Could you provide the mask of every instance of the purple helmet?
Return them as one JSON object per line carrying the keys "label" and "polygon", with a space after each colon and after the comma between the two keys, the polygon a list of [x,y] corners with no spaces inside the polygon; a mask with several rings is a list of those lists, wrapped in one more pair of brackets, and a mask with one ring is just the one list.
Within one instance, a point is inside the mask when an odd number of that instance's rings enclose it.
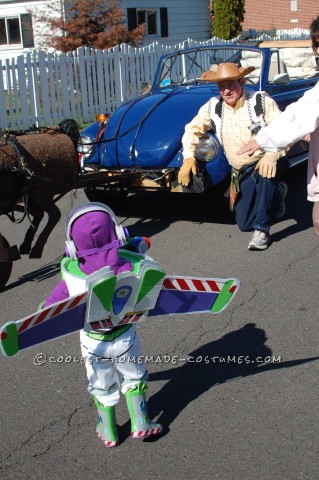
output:
{"label": "purple helmet", "polygon": [[127,230],[120,225],[113,211],[104,204],[96,202],[91,202],[80,206],[70,211],[65,221],[66,243],[66,252],[69,257],[77,260],[82,271],[86,274],[90,274],[103,267],[108,266],[117,274],[123,271],[132,271],[132,263],[120,258],[117,249],[127,243],[128,235]]}

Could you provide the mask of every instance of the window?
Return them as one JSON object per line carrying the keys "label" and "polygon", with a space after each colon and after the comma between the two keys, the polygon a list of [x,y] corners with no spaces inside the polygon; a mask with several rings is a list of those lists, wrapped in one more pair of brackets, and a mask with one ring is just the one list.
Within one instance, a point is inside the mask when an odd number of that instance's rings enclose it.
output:
{"label": "window", "polygon": [[143,10],[137,9],[137,24],[138,26],[144,24],[145,24],[145,35],[149,36],[150,35],[157,35],[158,31],[157,24],[157,19],[158,15],[156,10]]}
{"label": "window", "polygon": [[22,44],[23,48],[30,48],[34,47],[32,24],[31,14],[22,14],[16,17],[0,18],[0,45],[13,45]]}
{"label": "window", "polygon": [[127,17],[128,29],[132,30],[138,26],[138,25],[145,24],[145,36],[150,36],[155,35],[163,37],[168,37],[168,23],[167,8],[151,9],[131,8],[127,8]]}

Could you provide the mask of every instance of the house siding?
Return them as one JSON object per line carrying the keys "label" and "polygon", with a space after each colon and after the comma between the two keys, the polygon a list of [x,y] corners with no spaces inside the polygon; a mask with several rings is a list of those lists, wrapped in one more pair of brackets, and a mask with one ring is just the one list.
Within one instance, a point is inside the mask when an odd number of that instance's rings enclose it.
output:
{"label": "house siding", "polygon": [[[283,29],[290,29],[295,28],[308,29],[312,20],[319,15],[319,4],[318,0],[287,0],[245,0],[245,18],[242,26],[244,31],[251,28],[256,30]],[[295,12],[291,10],[292,5],[296,5],[297,9]]]}
{"label": "house siding", "polygon": [[160,35],[144,37],[143,41],[143,45],[147,45],[156,41],[165,44],[172,44],[184,41],[189,38],[199,41],[208,40],[211,36],[210,1],[208,0],[157,0],[154,4],[148,0],[126,0],[119,3],[125,12],[127,8],[132,8],[153,9],[167,8],[168,14],[168,37],[161,37]]}
{"label": "house siding", "polygon": [[[124,20],[127,25],[127,8],[157,8],[159,13],[161,8],[166,8],[167,12],[168,36],[155,35],[143,38],[143,45],[145,46],[157,41],[162,44],[166,44],[173,45],[189,38],[199,41],[208,40],[211,36],[210,0],[157,0],[154,4],[148,0],[123,0],[119,2],[119,7],[123,9]],[[28,0],[24,1],[6,0],[0,0],[0,17],[5,17],[28,13],[30,7],[43,10],[47,2],[46,0]],[[27,52],[31,49],[25,49],[20,45],[10,45],[6,46],[0,46],[0,60],[12,58]],[[36,31],[34,27],[34,34],[35,48],[39,48],[39,41]]]}
{"label": "house siding", "polygon": [[[36,0],[16,2],[17,1],[8,1],[10,2],[0,0],[0,18],[9,17],[13,17],[18,16],[22,14],[30,13],[30,9],[44,9],[47,2],[44,0]],[[23,48],[21,44],[15,45],[0,45],[0,60],[2,60],[10,58],[14,58],[18,55],[20,55],[30,51],[30,48]],[[35,44],[35,48],[37,47],[36,36],[34,35]]]}

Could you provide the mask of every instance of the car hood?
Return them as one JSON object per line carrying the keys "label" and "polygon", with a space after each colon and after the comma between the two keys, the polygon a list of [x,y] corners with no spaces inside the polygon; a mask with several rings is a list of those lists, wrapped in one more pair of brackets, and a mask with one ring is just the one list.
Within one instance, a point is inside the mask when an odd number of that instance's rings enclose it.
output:
{"label": "car hood", "polygon": [[136,166],[153,168],[158,167],[176,166],[173,160],[180,148],[185,126],[197,113],[200,107],[209,100],[212,96],[217,94],[216,87],[210,85],[202,87],[184,87],[159,93],[152,93],[129,101],[116,110],[111,116],[104,134],[105,147],[101,153],[101,163],[105,166]]}

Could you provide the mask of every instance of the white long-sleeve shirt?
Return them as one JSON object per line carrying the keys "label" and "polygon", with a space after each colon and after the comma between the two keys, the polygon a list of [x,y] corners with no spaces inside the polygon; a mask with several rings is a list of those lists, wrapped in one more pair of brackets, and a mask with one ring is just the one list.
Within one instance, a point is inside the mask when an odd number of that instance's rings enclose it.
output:
{"label": "white long-sleeve shirt", "polygon": [[319,125],[319,81],[313,88],[307,91],[298,101],[291,104],[275,119],[268,125],[260,130],[256,136],[256,140],[262,149],[268,151],[277,151],[287,146],[288,144],[293,143],[302,138],[307,134],[313,132]]}
{"label": "white long-sleeve shirt", "polygon": [[308,193],[308,200],[315,202],[319,201],[319,81],[313,88],[309,90],[296,102],[291,104],[269,125],[261,129],[255,138],[261,148],[266,151],[277,152],[287,146],[288,144],[293,143],[310,133],[310,146],[309,150],[307,187]]}

